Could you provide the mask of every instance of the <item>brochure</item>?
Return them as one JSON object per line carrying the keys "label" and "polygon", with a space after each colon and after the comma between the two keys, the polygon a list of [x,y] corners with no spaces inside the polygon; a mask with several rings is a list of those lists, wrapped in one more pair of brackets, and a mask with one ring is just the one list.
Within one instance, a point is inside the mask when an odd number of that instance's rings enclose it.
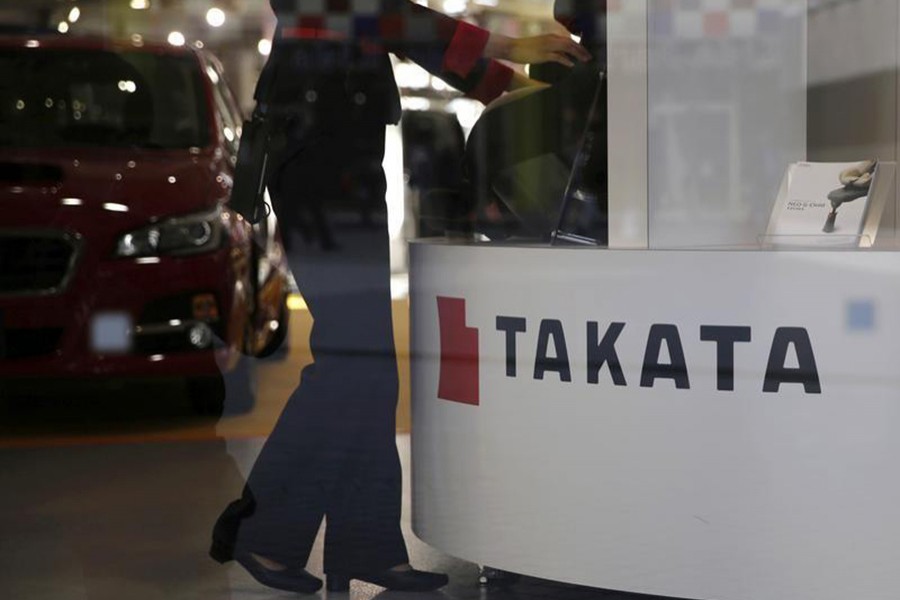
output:
{"label": "brochure", "polygon": [[873,193],[879,170],[878,161],[872,160],[851,163],[817,163],[805,162],[795,163],[790,166],[781,192],[773,210],[767,234],[770,243],[776,244],[799,245],[855,246],[870,245],[871,240],[861,241],[871,208]]}

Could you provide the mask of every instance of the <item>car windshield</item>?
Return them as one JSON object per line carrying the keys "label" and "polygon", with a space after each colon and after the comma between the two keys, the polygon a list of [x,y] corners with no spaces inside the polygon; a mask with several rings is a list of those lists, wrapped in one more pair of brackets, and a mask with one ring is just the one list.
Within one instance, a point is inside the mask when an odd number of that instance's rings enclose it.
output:
{"label": "car windshield", "polygon": [[54,50],[39,48],[0,49],[0,146],[29,147],[66,146],[174,148],[202,147],[209,143],[208,117],[199,65],[193,57],[132,51],[88,50]]}

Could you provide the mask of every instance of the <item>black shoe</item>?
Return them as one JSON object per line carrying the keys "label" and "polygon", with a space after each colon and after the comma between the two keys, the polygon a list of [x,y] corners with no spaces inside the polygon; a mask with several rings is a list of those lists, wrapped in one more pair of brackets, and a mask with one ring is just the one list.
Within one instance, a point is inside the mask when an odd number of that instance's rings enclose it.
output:
{"label": "black shoe", "polygon": [[260,583],[271,588],[305,594],[312,594],[318,591],[322,586],[322,581],[303,569],[295,568],[287,568],[283,570],[272,570],[265,567],[261,564],[250,554],[239,554],[234,559],[247,570],[250,575]]}
{"label": "black shoe", "polygon": [[448,575],[411,569],[406,571],[386,570],[378,573],[364,574],[351,574],[331,573],[327,574],[327,591],[332,592],[345,592],[349,590],[350,580],[355,579],[397,591],[426,592],[436,590],[446,585],[449,581]]}
{"label": "black shoe", "polygon": [[255,510],[255,500],[249,490],[245,489],[241,498],[230,503],[219,517],[214,525],[212,535],[212,543],[209,554],[215,560],[220,563],[225,563],[234,559],[235,551],[235,546],[239,528],[243,519],[252,515]]}
{"label": "black shoe", "polygon": [[213,528],[212,543],[209,553],[214,560],[222,564],[235,560],[245,568],[252,577],[262,584],[276,589],[307,594],[316,593],[322,586],[322,581],[302,569],[292,568],[276,571],[266,568],[248,553],[236,550],[236,539],[241,520],[253,514],[255,506],[252,496],[245,491],[244,497],[231,503],[219,518]]}
{"label": "black shoe", "polygon": [[276,589],[306,594],[316,593],[322,586],[322,581],[318,578],[301,569],[288,568],[283,570],[277,571],[266,568],[250,555],[245,553],[233,554],[233,549],[226,546],[214,539],[210,553],[211,557],[218,562],[225,563],[235,560],[255,579],[262,584]]}

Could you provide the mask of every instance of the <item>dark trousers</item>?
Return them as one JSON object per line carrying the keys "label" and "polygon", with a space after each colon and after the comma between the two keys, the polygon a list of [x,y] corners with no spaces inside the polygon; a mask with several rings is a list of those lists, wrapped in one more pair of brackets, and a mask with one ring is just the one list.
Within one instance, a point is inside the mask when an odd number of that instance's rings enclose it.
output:
{"label": "dark trousers", "polygon": [[395,439],[395,417],[398,383],[391,314],[389,244],[384,196],[385,180],[381,166],[384,146],[384,125],[346,123],[322,135],[291,136],[268,186],[284,236],[289,238],[289,264],[315,323],[309,340],[315,362],[302,370],[301,380],[266,443],[248,479],[245,495],[252,496],[254,508],[240,525],[237,547],[292,565],[305,564],[323,517],[326,522],[324,565],[326,572],[375,572],[409,561],[401,530],[401,470]]}

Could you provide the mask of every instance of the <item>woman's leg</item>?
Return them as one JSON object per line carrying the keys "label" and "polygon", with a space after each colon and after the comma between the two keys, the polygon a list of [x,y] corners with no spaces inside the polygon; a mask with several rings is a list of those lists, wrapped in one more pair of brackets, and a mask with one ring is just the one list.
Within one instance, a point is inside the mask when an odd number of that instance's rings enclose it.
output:
{"label": "woman's leg", "polygon": [[[314,221],[324,219],[336,244],[294,243],[289,256],[291,267],[314,321],[310,342],[315,362],[303,370],[302,378],[259,457],[247,484],[256,501],[256,510],[241,529],[240,541],[253,551],[283,563],[305,563],[323,516],[327,515],[326,570],[370,572],[408,561],[400,529],[401,479],[394,424],[398,387],[392,330],[387,222],[384,208],[384,177],[380,167],[383,150],[383,129],[377,132],[356,130],[295,147],[280,170],[274,186],[276,210],[285,233],[303,231],[312,207],[319,211]],[[383,209],[378,214],[370,214],[373,200]]]}

